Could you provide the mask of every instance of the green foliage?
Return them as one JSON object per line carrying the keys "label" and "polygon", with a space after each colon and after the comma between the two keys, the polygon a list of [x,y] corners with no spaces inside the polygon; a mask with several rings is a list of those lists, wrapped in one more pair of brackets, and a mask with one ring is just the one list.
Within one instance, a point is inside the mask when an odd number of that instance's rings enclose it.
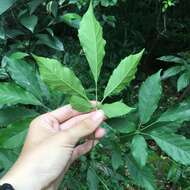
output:
{"label": "green foliage", "polygon": [[106,43],[104,39],[103,38],[102,29],[100,25],[96,19],[93,13],[93,10],[92,3],[90,3],[89,9],[83,17],[80,24],[79,35],[80,42],[82,46],[89,64],[94,77],[95,83],[97,83],[101,68],[102,64],[103,64],[103,60],[105,53],[105,52],[104,48]]}
{"label": "green foliage", "polygon": [[129,107],[128,106],[121,102],[115,102],[110,104],[105,104],[101,106],[100,105],[100,109],[102,109],[108,118],[110,118],[122,116],[127,114],[132,110],[134,109]]}
{"label": "green foliage", "polygon": [[0,97],[1,95],[0,104],[1,106],[5,105],[9,105],[22,104],[26,104],[39,105],[41,104],[37,98],[27,91],[26,91],[20,87],[15,84],[11,83],[1,83],[0,86]]}
{"label": "green foliage", "polygon": [[176,162],[186,165],[189,165],[190,163],[190,154],[189,150],[190,144],[190,140],[188,140],[184,137],[179,135],[170,133],[171,132],[166,129],[162,129],[160,130],[156,130],[151,132],[150,134],[151,136],[160,147],[163,151],[173,158]]}
{"label": "green foliage", "polygon": [[148,154],[147,151],[147,144],[143,136],[139,135],[135,135],[132,140],[131,145],[131,151],[134,158],[139,165],[139,166],[144,167],[146,164]]}
{"label": "green foliage", "polygon": [[106,88],[104,92],[104,99],[107,97],[118,93],[122,90],[130,83],[132,79],[134,79],[136,71],[137,71],[137,66],[139,63],[141,58],[144,51],[144,50],[139,53],[134,55],[131,55],[122,60],[115,70],[113,72],[109,80]]}
{"label": "green foliage", "polygon": [[[139,110],[140,120],[142,124],[147,123],[150,119],[155,110],[157,109],[160,98],[161,98],[162,90],[160,75],[160,70],[159,72],[149,77],[141,86],[139,93],[139,102],[138,107],[139,105]],[[150,90],[151,88],[151,92]]]}
{"label": "green foliage", "polygon": [[180,75],[177,81],[177,90],[178,92],[182,90],[187,87],[190,83],[190,79],[189,75],[190,71],[190,61],[189,52],[185,52],[181,53],[177,53],[179,54],[176,56],[164,56],[158,59],[159,60],[166,62],[169,62],[174,63],[179,65],[175,66],[174,66],[170,68],[165,71],[164,72],[162,78],[165,79],[176,76],[176,75]]}
{"label": "green foliage", "polygon": [[64,92],[66,94],[74,95],[78,95],[85,98],[86,99],[87,98],[85,92],[85,91],[81,83],[77,77],[75,75],[68,67],[64,67],[60,62],[54,59],[51,59],[42,57],[34,56],[35,59],[39,66],[40,74],[45,83],[47,84],[50,89]]}
{"label": "green foliage", "polygon": [[78,96],[73,95],[70,100],[70,103],[72,107],[76,110],[80,111],[81,112],[88,112],[92,110],[93,108],[92,104],[87,100]]}
{"label": "green foliage", "polygon": [[38,17],[34,15],[30,16],[23,16],[20,21],[22,25],[32,32],[34,32],[34,30],[36,26],[38,21]]}
{"label": "green foliage", "polygon": [[[84,15],[84,13],[90,1],[85,0],[53,0],[49,1],[41,0],[18,1],[4,0],[0,8],[0,55],[2,59],[0,70],[0,127],[0,167],[5,172],[13,163],[18,156],[31,119],[40,114],[51,110],[70,102],[73,108],[81,112],[88,112],[94,109],[103,109],[108,118],[101,127],[107,128],[107,135],[91,153],[82,157],[80,163],[76,163],[66,176],[60,189],[76,190],[81,189],[98,190],[153,189],[186,189],[190,186],[189,153],[190,148],[188,127],[189,121],[189,100],[179,101],[185,97],[179,98],[180,94],[189,84],[189,52],[181,53],[176,56],[164,56],[160,58],[158,66],[152,60],[156,57],[189,49],[189,30],[188,17],[184,19],[184,13],[189,11],[187,0],[183,6],[184,0],[180,0],[180,3],[170,1],[94,0]],[[172,86],[177,77],[178,94],[172,91]],[[162,67],[162,61],[168,62],[163,67],[171,67],[162,73],[158,70]],[[96,106],[92,106],[90,100],[100,101]],[[146,45],[146,51],[138,52]],[[143,53],[143,64],[139,64]],[[37,64],[33,63],[32,54]],[[140,82],[147,78],[141,86]],[[125,58],[117,65],[122,57]],[[90,80],[93,76],[95,83]],[[149,76],[153,72],[157,73]],[[137,76],[136,80],[132,81]]]}
{"label": "green foliage", "polygon": [[1,2],[0,15],[2,14],[8,9],[12,6],[13,6],[13,4],[17,1],[15,0],[2,0]]}
{"label": "green foliage", "polygon": [[130,172],[131,176],[131,177],[137,185],[148,190],[155,190],[156,188],[155,180],[152,169],[150,167],[146,167],[140,168],[136,163],[133,158],[131,158],[130,156],[126,158],[127,163],[129,172]]}

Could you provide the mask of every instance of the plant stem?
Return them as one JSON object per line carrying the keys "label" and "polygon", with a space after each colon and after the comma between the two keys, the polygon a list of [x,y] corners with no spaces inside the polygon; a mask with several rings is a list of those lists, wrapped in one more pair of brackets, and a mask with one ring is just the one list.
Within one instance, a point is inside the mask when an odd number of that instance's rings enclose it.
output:
{"label": "plant stem", "polygon": [[96,103],[96,109],[97,111],[98,99],[98,89],[97,80],[95,83],[95,89]]}
{"label": "plant stem", "polygon": [[144,131],[150,127],[158,122],[159,121],[156,121],[150,124],[144,128],[143,127],[141,131]]}

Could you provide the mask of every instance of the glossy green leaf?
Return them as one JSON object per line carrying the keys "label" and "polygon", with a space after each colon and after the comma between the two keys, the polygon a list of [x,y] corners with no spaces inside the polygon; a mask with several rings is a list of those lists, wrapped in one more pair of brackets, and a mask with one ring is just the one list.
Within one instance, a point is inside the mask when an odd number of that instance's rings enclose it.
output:
{"label": "glossy green leaf", "polygon": [[15,84],[11,83],[5,83],[5,82],[0,84],[0,105],[14,105],[19,103],[22,104],[40,105],[42,105],[41,104],[37,98],[36,98],[31,94]]}
{"label": "glossy green leaf", "polygon": [[80,24],[81,18],[82,20],[81,16],[75,13],[67,13],[63,15],[58,17],[57,21],[58,23],[60,22],[64,22],[70,26],[78,29]]}
{"label": "glossy green leaf", "polygon": [[87,112],[91,111],[93,107],[91,103],[87,100],[83,98],[76,96],[72,96],[70,100],[70,103],[72,107],[73,108],[78,111],[81,112]]}
{"label": "glossy green leaf", "polygon": [[87,99],[84,88],[83,87],[80,81],[75,75],[72,70],[64,66],[58,61],[54,59],[51,59],[42,57],[34,56],[35,59],[39,66],[40,74],[45,83],[52,89],[54,90],[61,91],[66,94],[80,96],[86,99]]}
{"label": "glossy green leaf", "polygon": [[120,102],[116,102],[109,104],[104,104],[100,106],[100,109],[102,109],[107,117],[110,118],[119,117],[127,114],[131,111],[135,109],[133,108],[132,108],[123,103],[119,101]]}
{"label": "glossy green leaf", "polygon": [[96,172],[93,168],[89,167],[87,173],[87,185],[88,183],[89,190],[98,190],[98,186],[99,180],[98,180]]}
{"label": "glossy green leaf", "polygon": [[178,78],[177,83],[177,90],[178,92],[182,90],[187,87],[190,83],[190,74],[187,72],[184,73]]}
{"label": "glossy green leaf", "polygon": [[142,167],[144,168],[139,167],[139,166],[131,156],[127,156],[126,159],[127,163],[127,167],[131,177],[135,183],[137,185],[147,190],[154,190],[158,189],[156,187],[155,180],[152,169],[148,166]]}
{"label": "glossy green leaf", "polygon": [[34,30],[36,26],[38,21],[38,17],[34,15],[30,16],[23,16],[20,21],[22,25],[32,32],[34,32]]}
{"label": "glossy green leaf", "polygon": [[119,93],[122,90],[135,78],[135,74],[137,70],[137,67],[143,54],[144,50],[141,51],[141,52],[137,54],[131,55],[122,60],[115,70],[113,72],[109,80],[105,90],[104,93],[104,99],[109,96]]}
{"label": "glossy green leaf", "polygon": [[0,110],[0,126],[5,126],[11,123],[21,120],[28,118],[34,117],[38,115],[38,113],[33,110],[28,109],[20,107],[6,107],[8,108],[4,108]]}
{"label": "glossy green leaf", "polygon": [[[28,63],[23,60],[19,60],[7,58],[7,69],[10,74],[11,78],[19,85],[28,91],[32,94],[35,95],[38,99],[42,100],[42,94],[41,89],[39,84],[34,66]],[[18,53],[16,56],[18,57]]]}
{"label": "glossy green leaf", "polygon": [[23,52],[15,52],[11,54],[10,57],[12,59],[22,59],[28,56],[28,54]]}
{"label": "glossy green leaf", "polygon": [[1,0],[0,5],[0,16],[2,14],[8,9],[13,6],[13,4],[17,1],[15,0]]}
{"label": "glossy green leaf", "polygon": [[177,162],[186,165],[190,165],[190,140],[187,139],[183,136],[172,133],[166,129],[162,128],[161,130],[156,130],[149,133],[150,135],[155,141],[162,150],[163,151],[171,157]]}
{"label": "glossy green leaf", "polygon": [[90,67],[94,77],[95,82],[97,83],[101,68],[101,67],[103,63],[103,59],[105,54],[105,50],[104,50],[106,42],[105,41],[103,38],[103,35],[102,28],[96,19],[94,15],[93,10],[92,3],[90,3],[88,10],[83,17],[80,23],[80,27],[78,37],[79,35],[80,42],[84,51]]}
{"label": "glossy green leaf", "polygon": [[25,138],[28,130],[29,124],[31,121],[31,119],[29,119],[27,120],[20,121],[10,125],[3,131],[1,131],[2,135],[3,135],[3,139],[1,139],[0,148],[9,149],[21,148],[24,143]]}
{"label": "glossy green leaf", "polygon": [[158,122],[179,122],[190,121],[190,105],[189,107],[190,103],[188,102],[183,102],[178,105],[170,108],[159,117]]}
{"label": "glossy green leaf", "polygon": [[131,152],[134,158],[139,165],[140,167],[144,167],[146,164],[148,155],[147,148],[147,144],[143,136],[141,135],[135,135],[132,140],[131,145]]}
{"label": "glossy green leaf", "polygon": [[168,69],[165,71],[164,72],[162,76],[162,79],[165,79],[175,76],[184,70],[186,68],[183,66],[176,66],[172,67]]}
{"label": "glossy green leaf", "polygon": [[58,3],[55,1],[49,1],[46,6],[46,9],[48,13],[53,15],[55,18],[57,16],[58,8]]}
{"label": "glossy green leaf", "polygon": [[180,58],[181,57],[174,56],[170,55],[172,56],[163,56],[159,58],[158,59],[158,60],[166,62],[170,62],[174,63],[183,64],[184,63],[184,59]]}
{"label": "glossy green leaf", "polygon": [[39,39],[39,41],[38,39],[37,44],[43,44],[49,47],[59,51],[64,51],[64,47],[63,44],[57,37],[48,35],[49,34],[39,34],[35,36]]}
{"label": "glossy green leaf", "polygon": [[157,109],[160,98],[161,98],[162,90],[160,75],[160,71],[155,74],[154,74],[146,79],[146,81],[141,85],[139,93],[139,104],[138,104],[140,120],[143,124],[148,122],[155,111]]}

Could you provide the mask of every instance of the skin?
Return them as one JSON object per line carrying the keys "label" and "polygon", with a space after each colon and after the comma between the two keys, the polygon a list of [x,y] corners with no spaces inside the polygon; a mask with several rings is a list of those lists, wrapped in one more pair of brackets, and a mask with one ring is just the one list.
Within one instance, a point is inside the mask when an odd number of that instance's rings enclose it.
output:
{"label": "skin", "polygon": [[[87,153],[92,149],[93,145],[97,144],[98,140],[105,135],[105,130],[99,126],[104,121],[105,117],[103,111],[100,110],[85,114],[80,113],[72,109],[70,105],[68,105],[51,112],[44,114],[38,117],[31,122],[27,136],[21,153],[17,161],[4,177],[0,180],[0,184],[8,183],[12,184],[15,190],[57,190],[65,174],[72,162],[82,155]],[[77,143],[82,139],[86,139],[83,144],[77,145]],[[95,138],[95,142],[89,136],[94,133]]]}

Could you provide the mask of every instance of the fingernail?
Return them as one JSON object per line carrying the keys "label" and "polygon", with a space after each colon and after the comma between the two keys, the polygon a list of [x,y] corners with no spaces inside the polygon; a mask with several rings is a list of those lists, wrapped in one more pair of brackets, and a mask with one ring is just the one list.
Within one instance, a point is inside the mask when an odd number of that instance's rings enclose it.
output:
{"label": "fingernail", "polygon": [[104,117],[104,112],[101,110],[97,110],[99,111],[94,112],[92,116],[92,120],[96,122],[98,122],[103,121]]}

